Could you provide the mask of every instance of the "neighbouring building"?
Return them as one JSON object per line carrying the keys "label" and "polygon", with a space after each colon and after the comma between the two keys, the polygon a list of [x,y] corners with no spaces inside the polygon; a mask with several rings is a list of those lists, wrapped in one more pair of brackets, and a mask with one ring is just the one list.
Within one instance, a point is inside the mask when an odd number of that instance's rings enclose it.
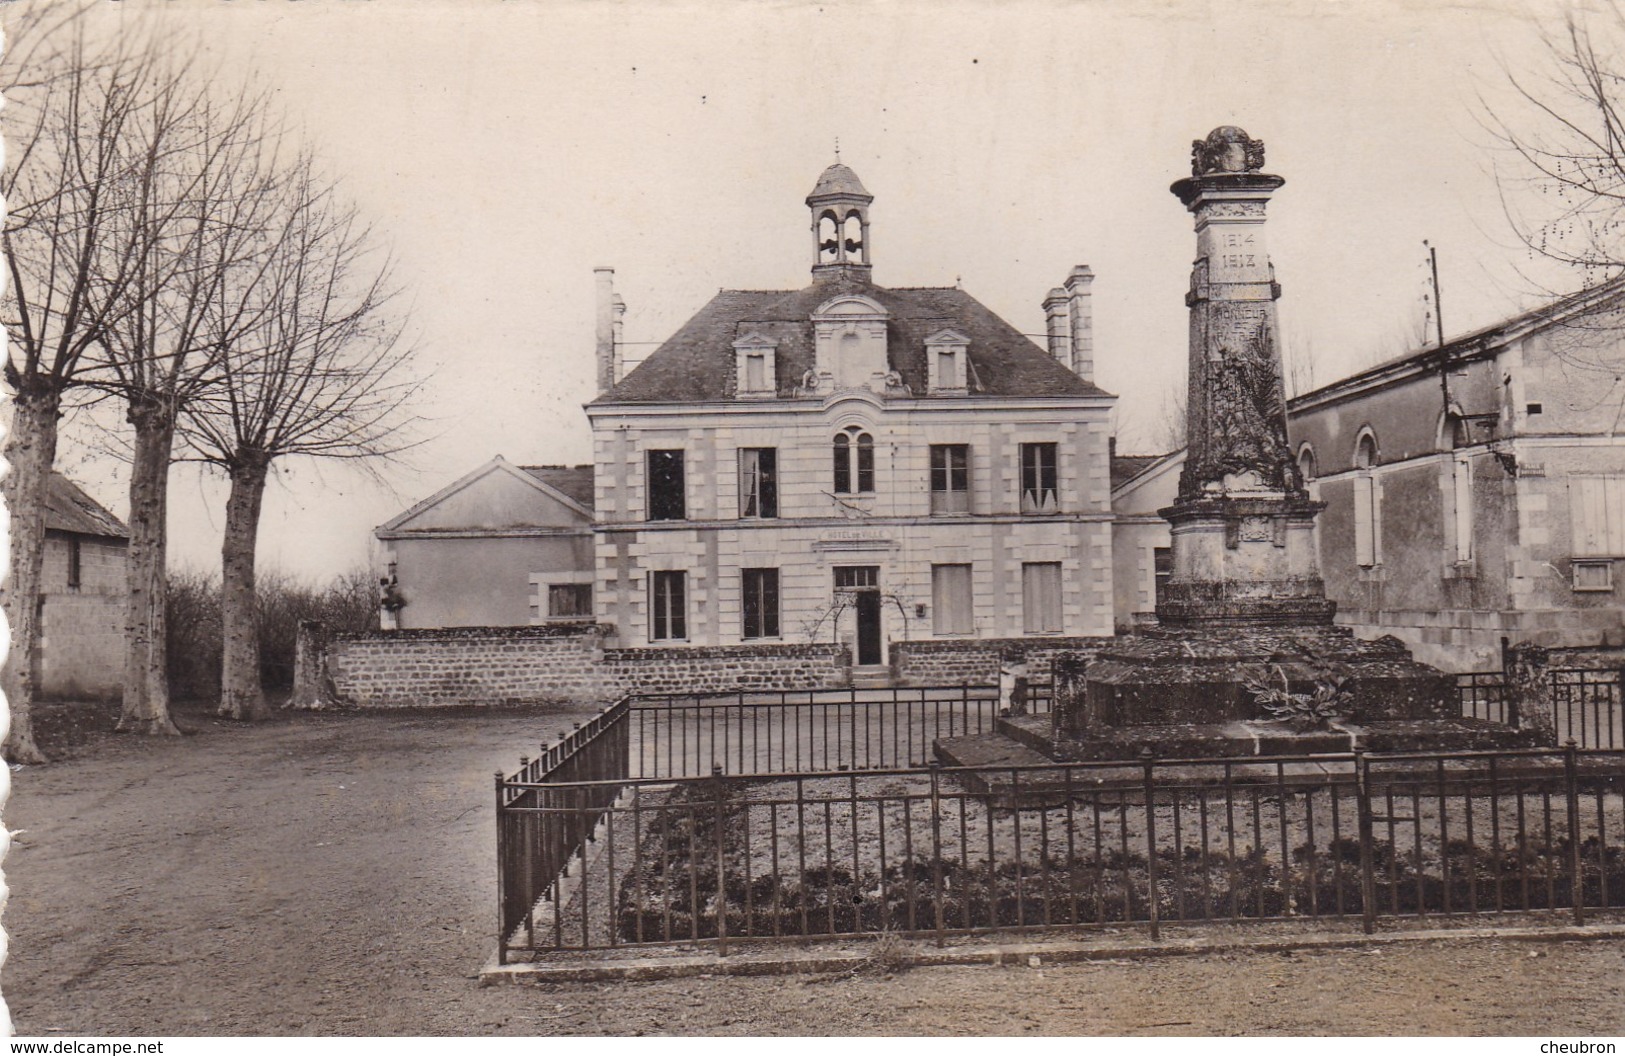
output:
{"label": "neighbouring building", "polygon": [[1625,643],[1625,361],[1625,286],[1613,282],[1298,396],[1289,402],[1289,433],[1311,495],[1328,504],[1318,521],[1322,574],[1341,621],[1365,637],[1391,632],[1411,646],[1418,659],[1453,671],[1498,668],[1501,639],[1570,646]]}
{"label": "neighbouring building", "polygon": [[109,699],[119,696],[123,682],[128,533],[122,522],[61,473],[52,473],[47,487],[45,548],[40,603],[40,640],[37,658],[36,686],[42,699]]}
{"label": "neighbouring building", "polygon": [[385,545],[393,593],[402,603],[394,615],[398,629],[539,625],[557,621],[589,621],[593,618],[592,574],[593,466],[516,466],[498,456],[376,529],[375,536]]}
{"label": "neighbouring building", "polygon": [[1159,511],[1175,503],[1183,457],[1183,450],[1159,455],[1114,455],[1111,462],[1112,479],[1114,620],[1117,631],[1124,632],[1153,618],[1158,588],[1172,573],[1171,529]]}
{"label": "neighbouring building", "polygon": [[596,614],[622,647],[697,647],[822,641],[847,645],[859,672],[899,671],[909,648],[985,652],[999,642],[1106,636],[1113,632],[1111,469],[1108,448],[1114,397],[1094,385],[1089,268],[1081,266],[1045,298],[1047,347],[1041,347],[958,287],[881,287],[872,280],[870,196],[851,169],[838,163],[825,170],[807,199],[813,232],[812,283],[798,290],[723,290],[624,378],[620,374],[615,333],[623,307],[613,295],[609,269],[599,269],[599,376],[608,389],[586,407],[595,445]]}

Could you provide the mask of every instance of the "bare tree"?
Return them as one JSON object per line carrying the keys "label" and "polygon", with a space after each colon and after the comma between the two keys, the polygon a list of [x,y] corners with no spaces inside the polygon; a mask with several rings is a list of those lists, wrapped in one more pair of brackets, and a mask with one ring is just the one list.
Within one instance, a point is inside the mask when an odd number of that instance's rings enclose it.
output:
{"label": "bare tree", "polygon": [[1183,377],[1169,381],[1164,389],[1151,441],[1157,453],[1180,450],[1186,446],[1187,439],[1188,419],[1186,382]]}
{"label": "bare tree", "polygon": [[167,486],[179,410],[217,380],[224,349],[252,320],[253,304],[232,296],[233,281],[244,268],[255,269],[273,195],[276,136],[267,129],[267,100],[246,88],[225,99],[214,95],[214,79],[178,66],[155,64],[149,70],[143,121],[179,141],[186,148],[149,161],[140,178],[115,187],[121,203],[115,224],[144,232],[130,264],[131,279],[118,292],[122,301],[86,356],[90,383],[122,399],[132,429],[125,679],[119,730],[170,735],[179,733],[170,716],[166,632]]}
{"label": "bare tree", "polygon": [[0,186],[8,203],[3,238],[8,279],[3,311],[9,339],[4,375],[12,394],[11,428],[4,452],[10,465],[4,488],[12,516],[10,566],[5,602],[14,644],[4,677],[12,718],[5,754],[14,762],[45,761],[33,738],[31,716],[39,643],[38,608],[44,551],[46,486],[55,460],[64,393],[82,382],[88,353],[131,306],[129,292],[156,225],[131,223],[129,189],[185,150],[174,128],[156,119],[149,93],[158,54],[150,42],[124,36],[102,46],[91,41],[76,16],[83,8],[69,8],[56,17],[34,8],[18,27],[26,40],[11,39],[5,77],[9,138],[18,148]]}
{"label": "bare tree", "polygon": [[292,457],[372,459],[395,457],[413,444],[411,404],[423,381],[412,367],[387,261],[369,230],[331,184],[322,181],[307,158],[289,168],[278,196],[278,224],[256,266],[238,271],[241,286],[230,295],[252,307],[242,315],[252,323],[241,333],[221,336],[218,384],[184,408],[184,437],[197,457],[224,470],[231,483],[222,548],[223,671],[219,714],[249,721],[266,717],[267,708],[261,684],[255,563],[258,526],[266,484],[273,462]]}
{"label": "bare tree", "polygon": [[1530,250],[1544,258],[1579,269],[1588,288],[1625,273],[1625,10],[1617,0],[1605,0],[1584,14],[1571,10],[1558,28],[1545,35],[1547,61],[1537,69],[1504,71],[1513,96],[1511,104],[1482,104],[1486,124],[1502,153],[1495,170],[1511,225]]}

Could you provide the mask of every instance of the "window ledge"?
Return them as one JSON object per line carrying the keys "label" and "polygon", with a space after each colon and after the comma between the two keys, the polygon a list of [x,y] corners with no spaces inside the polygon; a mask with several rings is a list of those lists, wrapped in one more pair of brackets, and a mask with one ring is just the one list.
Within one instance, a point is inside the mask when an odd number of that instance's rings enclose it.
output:
{"label": "window ledge", "polygon": [[1442,577],[1447,580],[1472,580],[1477,578],[1476,561],[1472,560],[1454,562],[1446,566]]}

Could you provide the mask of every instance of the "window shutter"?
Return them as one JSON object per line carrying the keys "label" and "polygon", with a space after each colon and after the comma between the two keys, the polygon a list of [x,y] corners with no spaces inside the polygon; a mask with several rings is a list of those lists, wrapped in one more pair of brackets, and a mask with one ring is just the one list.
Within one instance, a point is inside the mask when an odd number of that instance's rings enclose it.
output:
{"label": "window shutter", "polygon": [[1473,510],[1470,461],[1464,458],[1458,458],[1453,463],[1455,561],[1466,562],[1472,560]]}
{"label": "window shutter", "polygon": [[1061,630],[1060,569],[1059,563],[1025,563],[1023,567],[1024,620],[1026,633],[1055,633]]}
{"label": "window shutter", "polygon": [[1571,547],[1573,556],[1625,556],[1625,476],[1575,476],[1570,478]]}
{"label": "window shutter", "polygon": [[971,565],[933,565],[933,632],[940,634],[971,634],[974,628],[971,580]]}
{"label": "window shutter", "polygon": [[1374,499],[1372,478],[1367,474],[1354,478],[1354,518],[1356,563],[1364,568],[1375,564],[1374,534]]}

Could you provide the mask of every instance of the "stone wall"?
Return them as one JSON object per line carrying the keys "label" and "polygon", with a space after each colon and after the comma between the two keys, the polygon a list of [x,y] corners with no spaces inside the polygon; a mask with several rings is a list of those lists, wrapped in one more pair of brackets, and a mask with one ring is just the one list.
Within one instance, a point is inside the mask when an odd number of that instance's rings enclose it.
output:
{"label": "stone wall", "polygon": [[891,648],[892,668],[901,684],[917,685],[998,684],[1002,661],[1007,654],[1018,654],[1026,657],[1029,681],[1040,682],[1050,679],[1052,658],[1061,653],[1092,653],[1110,642],[1108,637],[1058,637],[1054,638],[955,639],[895,642]]}
{"label": "stone wall", "polygon": [[1340,610],[1336,621],[1351,628],[1358,637],[1369,639],[1391,634],[1405,642],[1417,660],[1450,672],[1498,670],[1501,666],[1500,651],[1503,637],[1511,643],[1529,642],[1550,648],[1573,647],[1580,651],[1625,645],[1625,632],[1618,609],[1546,609],[1531,611],[1483,610],[1406,611],[1402,610],[1374,611]]}
{"label": "stone wall", "polygon": [[723,692],[740,689],[754,690],[807,689],[846,686],[851,665],[846,647],[822,643],[711,647],[610,649],[603,652],[602,667],[624,692]]}
{"label": "stone wall", "polygon": [[850,664],[846,650],[829,644],[674,648],[604,649],[603,642],[612,629],[595,623],[532,627],[460,628],[379,632],[334,636],[326,646],[326,672],[338,703],[364,707],[438,706],[610,701],[630,692],[723,692],[739,690],[826,688],[845,685]]}

